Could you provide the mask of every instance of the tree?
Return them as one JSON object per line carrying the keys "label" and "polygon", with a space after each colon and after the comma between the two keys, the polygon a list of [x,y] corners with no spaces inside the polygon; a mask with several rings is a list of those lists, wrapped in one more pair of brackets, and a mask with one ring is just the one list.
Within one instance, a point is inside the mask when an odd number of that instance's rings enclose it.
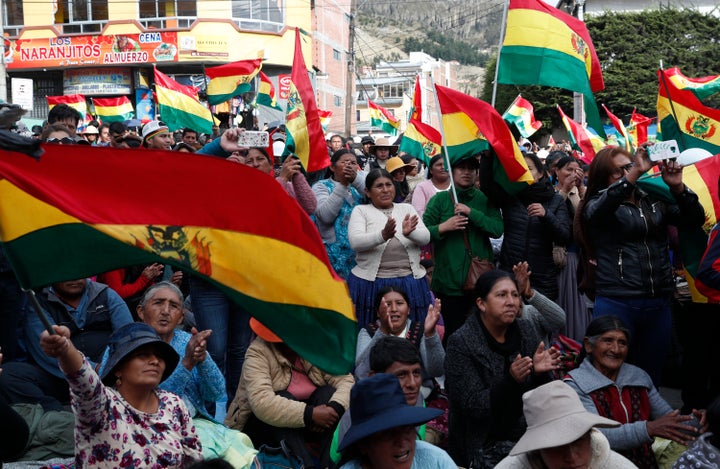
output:
{"label": "tree", "polygon": [[[609,12],[587,18],[586,23],[602,66],[606,89],[594,95],[599,106],[602,102],[615,114],[627,121],[634,106],[642,115],[655,116],[658,86],[657,73],[661,59],[665,68],[678,67],[687,77],[699,77],[720,74],[720,48],[716,46],[720,40],[720,19],[688,9],[661,8],[656,10],[623,13]],[[572,93],[554,88],[531,86],[499,85],[495,108],[503,112],[519,92],[534,104],[537,120],[544,120],[545,128],[550,121],[556,126],[562,126],[554,104],[560,104],[567,113],[572,109]],[[489,62],[482,99],[490,102],[496,57]],[[720,95],[704,101],[709,106],[720,107]]]}

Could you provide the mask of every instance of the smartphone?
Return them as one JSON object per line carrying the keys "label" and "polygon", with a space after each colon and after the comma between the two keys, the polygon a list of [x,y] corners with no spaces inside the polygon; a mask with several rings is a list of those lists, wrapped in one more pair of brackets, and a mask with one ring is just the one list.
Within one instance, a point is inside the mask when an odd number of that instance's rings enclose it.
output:
{"label": "smartphone", "polygon": [[657,161],[669,159],[674,159],[680,156],[679,146],[676,140],[669,140],[657,142],[653,145],[648,145],[647,147],[648,155],[651,161]]}
{"label": "smartphone", "polygon": [[269,145],[269,136],[268,132],[264,131],[247,131],[247,130],[239,134],[238,141],[238,145],[245,147],[256,147],[267,148]]}

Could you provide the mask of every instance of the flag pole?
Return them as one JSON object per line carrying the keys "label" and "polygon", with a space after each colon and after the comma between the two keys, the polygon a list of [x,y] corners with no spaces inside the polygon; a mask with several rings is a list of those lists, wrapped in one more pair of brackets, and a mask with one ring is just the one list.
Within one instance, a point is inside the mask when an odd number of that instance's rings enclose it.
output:
{"label": "flag pole", "polygon": [[495,67],[495,71],[493,83],[493,89],[491,101],[491,106],[495,108],[496,97],[497,93],[498,79],[500,58],[501,54],[502,46],[505,37],[507,25],[507,20],[509,5],[509,0],[504,3],[504,7],[502,21],[502,29],[499,42],[498,53],[496,62]]}
{"label": "flag pole", "polygon": [[[680,126],[676,111],[670,93],[669,88],[667,84],[664,72],[663,63],[660,59],[660,72],[661,81],[667,95],[668,102],[669,102],[673,118],[678,126],[679,131],[680,130],[679,134],[681,142],[680,142],[683,148],[687,149],[687,147],[684,136],[684,132],[680,128]],[[658,124],[659,126],[659,119]]]}
{"label": "flag pole", "polygon": [[448,172],[450,181],[450,188],[454,203],[455,205],[459,201],[454,183],[447,145],[442,118],[442,110],[441,110],[435,82],[431,73],[430,77],[437,111],[439,120],[438,128],[442,137],[442,144],[445,157],[444,159],[446,168]]}
{"label": "flag pole", "polygon": [[43,325],[50,335],[54,335],[55,332],[50,322],[42,308],[36,296],[35,292],[31,289],[22,288],[22,290],[26,295]]}

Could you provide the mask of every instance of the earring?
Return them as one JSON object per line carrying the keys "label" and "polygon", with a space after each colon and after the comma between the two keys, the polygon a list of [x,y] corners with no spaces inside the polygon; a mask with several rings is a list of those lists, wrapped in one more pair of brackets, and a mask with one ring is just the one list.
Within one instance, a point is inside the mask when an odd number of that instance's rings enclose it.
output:
{"label": "earring", "polygon": [[119,388],[122,384],[122,379],[121,375],[116,375],[116,380],[115,387]]}

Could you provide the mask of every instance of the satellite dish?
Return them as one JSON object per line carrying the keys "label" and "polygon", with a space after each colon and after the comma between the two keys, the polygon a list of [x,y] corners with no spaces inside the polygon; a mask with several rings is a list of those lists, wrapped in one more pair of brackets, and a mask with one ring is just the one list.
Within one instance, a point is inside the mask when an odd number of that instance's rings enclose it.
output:
{"label": "satellite dish", "polygon": [[678,162],[684,166],[690,165],[702,160],[713,156],[710,152],[704,149],[700,148],[689,148],[679,154]]}

